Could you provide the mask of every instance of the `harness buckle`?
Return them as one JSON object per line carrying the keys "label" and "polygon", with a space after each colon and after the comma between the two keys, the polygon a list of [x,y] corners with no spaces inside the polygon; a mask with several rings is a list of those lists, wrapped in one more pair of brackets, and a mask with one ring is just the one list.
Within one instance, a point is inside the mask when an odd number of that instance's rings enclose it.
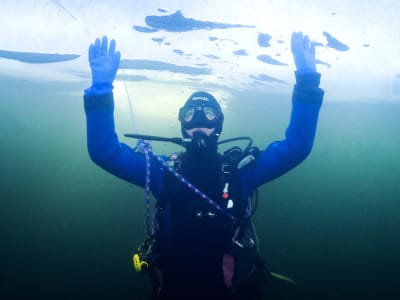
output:
{"label": "harness buckle", "polygon": [[255,160],[255,159],[254,155],[250,154],[246,156],[238,163],[238,164],[237,168],[240,169],[247,165],[253,161]]}
{"label": "harness buckle", "polygon": [[231,173],[232,169],[230,165],[228,164],[222,164],[221,167],[221,169],[224,174],[228,174]]}

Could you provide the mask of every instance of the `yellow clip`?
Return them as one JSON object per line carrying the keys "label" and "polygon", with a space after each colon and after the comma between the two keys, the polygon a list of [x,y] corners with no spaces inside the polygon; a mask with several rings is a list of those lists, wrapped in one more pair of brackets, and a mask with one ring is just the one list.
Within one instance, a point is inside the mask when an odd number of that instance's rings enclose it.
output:
{"label": "yellow clip", "polygon": [[144,261],[140,261],[140,258],[138,254],[134,254],[133,257],[133,264],[135,271],[139,272],[146,271],[148,268],[148,263]]}

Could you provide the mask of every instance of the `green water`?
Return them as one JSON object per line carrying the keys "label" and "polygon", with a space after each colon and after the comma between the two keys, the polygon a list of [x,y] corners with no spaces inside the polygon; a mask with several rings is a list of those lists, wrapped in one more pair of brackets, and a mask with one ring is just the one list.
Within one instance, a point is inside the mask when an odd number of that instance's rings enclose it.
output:
{"label": "green water", "polygon": [[[0,183],[1,299],[146,299],[149,293],[146,277],[134,272],[130,261],[132,252],[144,237],[144,216],[143,191],[106,173],[91,162],[86,151],[85,121],[81,93],[86,86],[81,84],[43,84],[5,78],[1,80],[0,159],[1,170]],[[396,299],[400,265],[400,206],[398,202],[400,191],[400,161],[399,157],[400,145],[400,103],[387,103],[383,101],[372,103],[324,102],[313,152],[307,160],[293,171],[261,188],[261,199],[255,219],[262,253],[272,271],[288,275],[296,281],[305,299]],[[263,147],[274,140],[282,138],[290,113],[290,96],[283,97],[235,94],[225,114],[224,137],[251,135],[258,146]],[[168,134],[179,134],[178,124],[161,124],[148,119],[146,124],[138,115],[138,123],[151,133],[156,133],[158,127],[169,128]],[[117,110],[120,134],[128,127],[129,113]],[[173,148],[163,145],[154,145],[159,152],[169,152]]]}

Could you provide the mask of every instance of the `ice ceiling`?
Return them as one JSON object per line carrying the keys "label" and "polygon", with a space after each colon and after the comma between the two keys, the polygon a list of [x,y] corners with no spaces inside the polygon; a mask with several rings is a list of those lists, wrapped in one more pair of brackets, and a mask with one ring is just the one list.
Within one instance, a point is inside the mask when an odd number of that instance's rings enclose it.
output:
{"label": "ice ceiling", "polygon": [[45,81],[81,81],[90,82],[90,70],[87,61],[87,47],[98,37],[105,35],[115,39],[122,56],[121,66],[117,76],[118,81],[150,81],[230,88],[239,90],[256,89],[287,91],[292,87],[294,65],[290,50],[290,36],[293,31],[302,31],[317,43],[317,70],[323,74],[321,86],[328,91],[326,99],[395,101],[400,99],[400,1],[345,1],[289,0],[269,1],[259,0],[237,1],[233,0],[151,1],[142,0],[130,1],[64,1],[60,0],[46,1],[30,0],[14,1],[0,0],[1,5],[0,16],[0,76]]}

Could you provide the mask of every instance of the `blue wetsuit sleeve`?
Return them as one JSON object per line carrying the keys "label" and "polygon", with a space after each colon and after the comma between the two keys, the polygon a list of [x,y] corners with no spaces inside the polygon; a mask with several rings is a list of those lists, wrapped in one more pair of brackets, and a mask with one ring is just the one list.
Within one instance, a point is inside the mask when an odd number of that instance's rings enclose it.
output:
{"label": "blue wetsuit sleeve", "polygon": [[271,143],[260,155],[251,175],[253,188],[255,188],[284,174],[302,162],[309,154],[312,148],[316,131],[320,107],[324,96],[324,91],[319,88],[320,74],[315,72],[311,73],[303,73],[295,72],[296,78],[296,83],[293,90],[292,99],[292,110],[289,125],[285,133],[285,139]]}
{"label": "blue wetsuit sleeve", "polygon": [[[86,115],[87,131],[87,145],[90,158],[99,166],[112,174],[141,187],[145,187],[145,175],[146,169],[145,156],[135,151],[129,146],[123,143],[120,143],[117,135],[115,131],[114,120],[114,104],[113,93],[108,93],[99,95],[95,94],[85,93],[84,98],[84,106]],[[156,159],[152,156],[151,163],[151,191],[156,194],[160,191],[163,178],[161,169]]]}

